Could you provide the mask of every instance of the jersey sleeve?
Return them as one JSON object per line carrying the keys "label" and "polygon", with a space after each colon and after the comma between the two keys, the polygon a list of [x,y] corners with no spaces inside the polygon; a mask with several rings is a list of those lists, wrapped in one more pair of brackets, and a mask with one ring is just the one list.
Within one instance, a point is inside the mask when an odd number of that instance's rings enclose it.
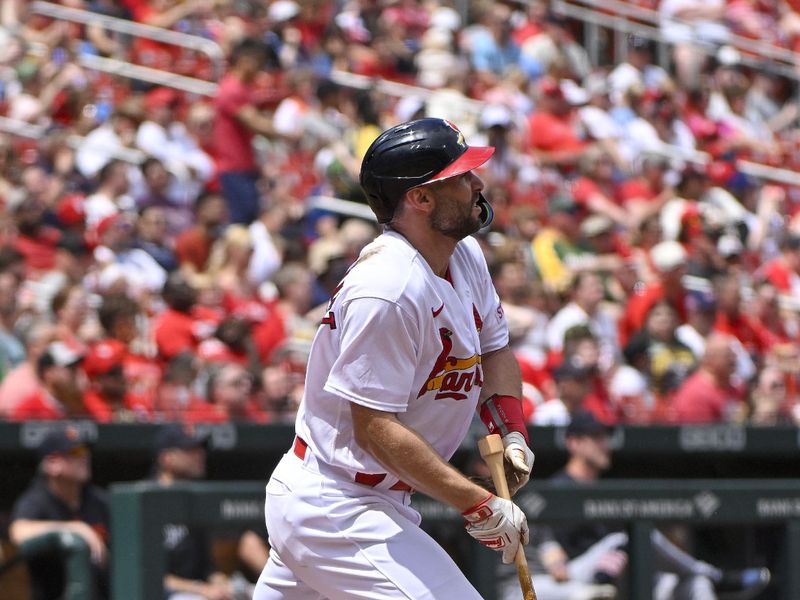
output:
{"label": "jersey sleeve", "polygon": [[343,303],[340,315],[340,353],[332,368],[324,388],[328,392],[369,408],[389,412],[405,412],[412,392],[416,367],[418,328],[414,319],[393,302],[376,298],[358,298]]}

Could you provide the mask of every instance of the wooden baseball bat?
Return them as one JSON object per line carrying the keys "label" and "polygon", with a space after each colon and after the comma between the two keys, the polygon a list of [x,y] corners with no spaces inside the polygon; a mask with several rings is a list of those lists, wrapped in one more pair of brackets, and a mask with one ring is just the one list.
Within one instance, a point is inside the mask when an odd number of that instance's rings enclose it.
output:
{"label": "wooden baseball bat", "polygon": [[[504,449],[500,434],[490,434],[479,440],[478,444],[481,456],[488,465],[497,492],[500,497],[509,500],[511,499],[505,475],[504,464]],[[537,600],[524,551],[524,547],[520,543],[515,558],[518,577],[523,595],[523,600]]]}

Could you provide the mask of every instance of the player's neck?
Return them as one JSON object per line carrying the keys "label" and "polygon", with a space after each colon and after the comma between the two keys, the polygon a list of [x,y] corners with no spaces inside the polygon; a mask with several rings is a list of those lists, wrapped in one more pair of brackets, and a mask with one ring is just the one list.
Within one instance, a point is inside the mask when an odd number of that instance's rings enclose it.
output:
{"label": "player's neck", "polygon": [[420,230],[415,228],[393,225],[393,229],[405,237],[408,241],[423,257],[433,272],[439,277],[446,278],[450,259],[458,242],[454,239],[429,230]]}

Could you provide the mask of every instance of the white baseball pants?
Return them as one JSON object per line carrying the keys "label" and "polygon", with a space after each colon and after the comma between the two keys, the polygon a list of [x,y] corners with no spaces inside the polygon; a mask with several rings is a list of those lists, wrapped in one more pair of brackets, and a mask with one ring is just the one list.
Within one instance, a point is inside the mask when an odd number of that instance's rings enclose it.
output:
{"label": "white baseball pants", "polygon": [[446,552],[419,527],[419,514],[408,506],[410,493],[380,490],[321,474],[313,460],[307,457],[302,461],[290,452],[284,456],[268,483],[265,510],[271,549],[269,560],[256,586],[253,600],[389,600],[400,599],[423,600],[482,600],[480,596]]}

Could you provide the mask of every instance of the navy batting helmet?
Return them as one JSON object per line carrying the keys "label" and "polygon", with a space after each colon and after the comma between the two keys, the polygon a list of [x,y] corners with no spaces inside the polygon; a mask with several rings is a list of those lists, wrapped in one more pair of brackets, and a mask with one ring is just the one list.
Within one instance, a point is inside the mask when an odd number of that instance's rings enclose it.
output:
{"label": "navy batting helmet", "polygon": [[[362,162],[360,174],[360,183],[366,194],[368,202],[380,223],[388,223],[392,218],[399,202],[405,192],[415,187],[462,174],[480,166],[494,154],[494,147],[469,147],[466,143],[463,134],[449,121],[437,118],[424,118],[397,125],[382,133],[369,147]],[[482,195],[479,201],[482,210],[481,219],[484,226],[491,221],[492,209]]]}

